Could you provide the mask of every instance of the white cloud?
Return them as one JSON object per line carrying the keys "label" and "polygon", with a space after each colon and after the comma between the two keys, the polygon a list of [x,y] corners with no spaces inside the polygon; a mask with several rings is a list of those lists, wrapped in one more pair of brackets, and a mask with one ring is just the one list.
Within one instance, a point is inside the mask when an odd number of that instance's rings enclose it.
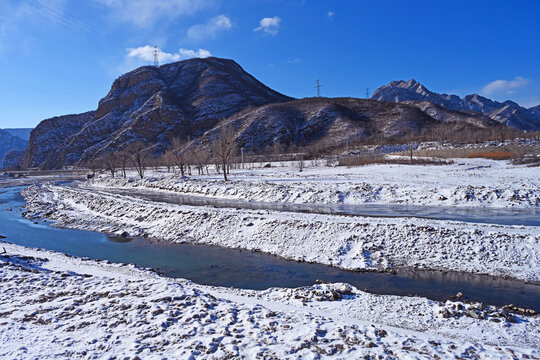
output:
{"label": "white cloud", "polygon": [[40,0],[35,0],[31,2],[19,1],[6,1],[0,0],[0,53],[7,52],[14,50],[27,52],[35,41],[35,29],[42,31],[43,26],[50,26],[51,22],[54,26],[63,25],[65,0],[50,0],[46,1]]}
{"label": "white cloud", "polygon": [[482,89],[482,94],[489,96],[500,94],[504,94],[509,95],[516,93],[517,89],[521,88],[526,86],[530,81],[529,79],[518,76],[511,80],[502,80],[498,79],[486,85]]}
{"label": "white cloud", "polygon": [[334,17],[335,13],[336,12],[330,11],[328,11],[327,14],[328,18],[332,19]]}
{"label": "white cloud", "polygon": [[185,59],[188,58],[206,58],[212,56],[210,52],[208,50],[202,49],[198,49],[197,51],[186,49],[182,49],[182,47],[179,51],[180,56]]}
{"label": "white cloud", "polygon": [[269,17],[263,18],[260,22],[258,27],[253,30],[256,31],[263,31],[268,34],[272,35],[276,35],[279,31],[280,26],[282,19],[276,16],[272,17]]}
{"label": "white cloud", "polygon": [[[203,49],[193,50],[180,48],[177,53],[167,53],[158,48],[158,59],[160,64],[168,63],[185,59],[192,58],[205,58],[211,56],[211,53],[207,50]],[[127,51],[128,52],[127,57],[136,59],[141,60],[150,64],[153,64],[154,54],[154,47],[149,45],[133,48],[128,48]]]}
{"label": "white cloud", "polygon": [[298,58],[290,58],[286,60],[286,63],[291,64],[299,63],[302,62],[302,59]]}
{"label": "white cloud", "polygon": [[218,32],[231,29],[232,27],[232,23],[230,19],[224,15],[219,15],[209,20],[203,24],[198,24],[193,26],[188,29],[187,35],[189,39],[196,40],[204,40],[210,38],[214,38]]}
{"label": "white cloud", "polygon": [[173,19],[182,15],[190,15],[202,9],[211,7],[214,2],[213,0],[122,0],[93,0],[107,7],[113,11],[112,15],[115,19],[119,19],[123,21],[132,23],[138,26],[144,27],[153,26],[159,19],[164,18]]}

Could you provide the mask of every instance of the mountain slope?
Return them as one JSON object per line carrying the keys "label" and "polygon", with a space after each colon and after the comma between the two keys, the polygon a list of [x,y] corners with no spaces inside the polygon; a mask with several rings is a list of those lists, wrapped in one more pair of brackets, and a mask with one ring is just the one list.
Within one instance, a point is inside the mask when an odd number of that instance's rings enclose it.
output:
{"label": "mountain slope", "polygon": [[[354,98],[305,98],[278,104],[269,104],[228,118],[215,128],[207,132],[199,139],[194,140],[187,148],[188,152],[197,148],[209,148],[211,140],[216,138],[223,127],[233,128],[236,142],[239,148],[243,148],[247,152],[263,152],[270,146],[277,144],[285,148],[292,146],[311,146],[322,149],[344,146],[366,138],[385,140],[390,139],[401,139],[422,134],[455,133],[471,133],[502,126],[488,118],[467,118],[466,114],[441,109],[437,112],[447,121],[442,121],[431,116],[428,112],[409,104],[384,102]],[[427,103],[433,108],[433,104]]]}
{"label": "mountain slope", "polygon": [[32,134],[30,142],[33,146],[27,151],[25,165],[48,167],[57,167],[61,164],[74,164],[78,162],[87,162],[106,152],[121,150],[131,143],[137,141],[159,145],[154,149],[157,154],[170,144],[171,137],[194,138],[215,126],[222,119],[247,108],[253,108],[266,104],[287,101],[291,99],[267,87],[242,69],[238,64],[231,60],[214,58],[192,59],[165,65],[158,68],[148,66],[139,68],[122,76],[115,80],[108,95],[100,101],[97,110],[81,124],[77,121],[74,131],[68,131],[61,140],[54,136],[45,143],[55,144],[55,149],[50,152],[50,146],[37,146],[40,137],[47,137],[48,131],[40,125]]}
{"label": "mountain slope", "polygon": [[[28,146],[25,152],[23,163],[23,167],[27,168],[36,167],[53,168],[60,167],[65,163],[63,158],[59,157],[65,143],[66,139],[73,137],[80,131],[83,125],[93,118],[95,112],[91,111],[82,114],[68,115],[56,117],[44,120],[31,132]],[[78,159],[72,159],[70,163],[74,163]]]}
{"label": "mountain slope", "polygon": [[[469,111],[450,110],[444,106],[423,100],[411,101],[400,97],[396,99],[407,103],[395,103],[349,98],[308,98],[295,100],[265,86],[231,60],[215,58],[186,60],[157,67],[144,66],[115,79],[108,94],[99,103],[97,110],[77,115],[70,115],[44,120],[32,132],[24,160],[24,167],[58,168],[66,165],[87,164],[108,153],[122,151],[136,141],[152,147],[154,157],[163,154],[175,137],[191,142],[190,148],[204,147],[208,149],[209,143],[225,125],[232,126],[237,144],[247,151],[260,152],[276,144],[285,148],[308,145],[323,148],[330,148],[367,139],[379,141],[422,135],[433,138],[435,134],[470,134],[502,127],[500,123],[486,116]],[[417,85],[420,100],[427,93],[427,89]],[[436,101],[434,93],[431,101]]]}
{"label": "mountain slope", "polygon": [[528,109],[521,107],[517,103],[510,101],[506,101],[502,103],[483,97],[477,94],[468,95],[463,98],[454,95],[440,94],[430,91],[421,84],[413,79],[406,81],[393,81],[386,85],[379,88],[373,93],[371,99],[375,100],[393,102],[404,102],[415,105],[426,101],[443,108],[450,110],[469,113],[469,116],[476,116],[480,114],[484,115],[497,122],[514,128],[519,130],[534,131],[540,130],[540,111],[538,106]]}
{"label": "mountain slope", "polygon": [[0,129],[0,168],[4,168],[4,160],[7,154],[14,151],[24,151],[26,148],[28,143],[24,140],[18,137],[11,134],[7,131]]}
{"label": "mountain slope", "polygon": [[16,136],[26,141],[29,141],[30,134],[33,129],[31,128],[5,128],[7,129],[2,129],[4,130],[15,136]]}

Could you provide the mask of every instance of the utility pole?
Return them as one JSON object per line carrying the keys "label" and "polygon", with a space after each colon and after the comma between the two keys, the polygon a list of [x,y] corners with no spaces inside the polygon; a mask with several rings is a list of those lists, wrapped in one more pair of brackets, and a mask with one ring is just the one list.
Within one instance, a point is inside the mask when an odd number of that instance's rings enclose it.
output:
{"label": "utility pole", "polygon": [[320,97],[320,88],[321,86],[319,82],[321,80],[317,79],[316,81],[316,85],[315,87],[317,90],[317,97]]}
{"label": "utility pole", "polygon": [[158,56],[159,58],[159,50],[157,46],[154,46],[153,52],[154,60],[154,65],[155,67],[159,67],[159,61]]}
{"label": "utility pole", "polygon": [[370,95],[370,89],[368,88],[366,88],[366,99],[369,99]]}

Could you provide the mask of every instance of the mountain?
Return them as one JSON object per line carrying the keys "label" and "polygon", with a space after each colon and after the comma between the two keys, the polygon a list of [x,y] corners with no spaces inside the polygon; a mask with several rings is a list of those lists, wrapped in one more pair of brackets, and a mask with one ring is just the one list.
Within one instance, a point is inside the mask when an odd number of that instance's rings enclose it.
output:
{"label": "mountain", "polygon": [[464,133],[468,135],[505,126],[489,117],[469,111],[457,111],[423,100],[408,104],[349,98],[316,98],[294,99],[270,89],[245,71],[233,60],[214,58],[186,60],[157,67],[145,66],[123,75],[114,81],[108,94],[100,101],[96,110],[80,114],[61,116],[42,121],[31,133],[29,144],[24,157],[24,167],[57,168],[67,165],[86,164],[108,153],[124,150],[133,143],[140,142],[152,147],[154,157],[163,154],[175,137],[187,141],[189,149],[208,146],[224,126],[233,129],[236,143],[247,151],[261,152],[276,145],[283,147],[312,145],[327,148],[339,146],[362,139],[402,139],[409,136]]}
{"label": "mountain", "polygon": [[160,153],[169,145],[172,137],[195,138],[216,125],[222,119],[246,109],[272,103],[284,102],[292,99],[267,87],[245,71],[233,60],[214,58],[186,60],[157,67],[145,66],[128,73],[115,80],[109,93],[100,102],[95,112],[56,118],[43,121],[31,133],[29,148],[25,155],[25,166],[55,167],[89,161],[107,152],[120,150],[137,141],[158,145],[154,148],[155,153]]}
{"label": "mountain", "polygon": [[15,150],[8,153],[7,153],[4,159],[3,168],[9,170],[21,170],[25,151],[23,150]]}
{"label": "mountain", "polygon": [[443,134],[462,133],[473,134],[478,131],[488,131],[502,126],[488,118],[477,118],[471,119],[466,115],[440,108],[436,109],[446,121],[440,121],[416,106],[354,98],[325,98],[317,97],[293,100],[283,103],[266,105],[232,116],[188,145],[187,151],[194,151],[200,148],[208,149],[212,140],[216,138],[223,127],[233,128],[236,144],[246,152],[264,153],[269,147],[277,144],[282,147],[297,146],[309,146],[313,149],[329,149],[355,143],[362,139],[373,139],[380,138],[380,141],[391,139],[404,139],[422,134]]}
{"label": "mountain", "polygon": [[67,164],[77,163],[78,159],[72,159],[71,161],[65,162],[61,154],[67,141],[74,138],[81,130],[84,125],[94,118],[95,112],[91,111],[86,113],[54,117],[41,121],[35,129],[31,131],[29,143],[24,155],[23,166],[25,168],[41,167],[42,168],[57,168]]}
{"label": "mountain", "polygon": [[0,168],[4,168],[4,160],[6,156],[11,152],[16,151],[24,151],[27,146],[27,142],[20,138],[11,134],[7,131],[0,129]]}
{"label": "mountain", "polygon": [[33,129],[31,128],[9,128],[11,129],[6,128],[2,130],[4,130],[15,136],[16,136],[26,141],[29,141],[30,134]]}
{"label": "mountain", "polygon": [[477,116],[477,114],[481,114],[497,122],[519,130],[532,131],[536,131],[540,130],[540,105],[529,109],[520,106],[516,103],[509,100],[501,103],[481,96],[477,94],[468,95],[462,98],[456,95],[439,94],[431,91],[414,79],[406,81],[393,81],[388,84],[377,89],[373,94],[371,99],[381,101],[409,103],[415,106],[426,101],[445,109],[467,113],[471,116]]}

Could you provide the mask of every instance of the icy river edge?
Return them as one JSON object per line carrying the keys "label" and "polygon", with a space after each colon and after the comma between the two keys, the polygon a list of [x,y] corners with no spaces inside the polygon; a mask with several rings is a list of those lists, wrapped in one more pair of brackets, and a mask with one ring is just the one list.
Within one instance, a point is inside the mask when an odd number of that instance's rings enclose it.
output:
{"label": "icy river edge", "polygon": [[28,216],[46,217],[55,221],[57,226],[121,235],[142,236],[173,242],[204,244],[260,251],[293,260],[325,264],[348,270],[390,271],[397,268],[406,268],[464,272],[511,278],[533,283],[540,282],[540,227],[492,225],[407,218],[370,218],[239,209],[216,208],[159,203],[111,193],[45,184],[28,188],[22,193],[27,202]]}
{"label": "icy river edge", "polygon": [[[251,358],[266,356],[270,358],[358,358],[366,355],[393,358],[477,357],[482,358],[540,358],[539,318],[512,314],[513,322],[501,317],[504,310],[459,302],[438,303],[424,298],[369,294],[341,284],[316,285],[298,289],[270,289],[266,291],[237,290],[197,285],[187,281],[164,278],[132,266],[112,265],[69,257],[53,252],[4,244],[8,255],[0,257],[2,280],[9,290],[0,297],[1,322],[5,325],[0,332],[0,340],[7,345],[0,353],[2,357],[64,357],[77,358],[113,356],[222,358],[227,356]],[[212,226],[219,225],[213,236],[234,233],[235,212],[246,228],[255,228],[256,222],[243,222],[254,217],[264,223],[290,221],[290,213],[278,217],[267,211],[253,211],[205,209],[206,215],[191,208],[143,202],[120,196],[112,196],[47,185],[42,188],[30,188],[26,194],[34,206],[32,214],[60,220],[56,225],[114,233],[128,231],[144,233],[145,227],[163,226],[159,231],[167,231],[163,223],[172,222],[171,226],[182,226],[187,212],[194,212],[195,219],[205,218],[194,225],[210,231]],[[397,230],[383,229],[382,234],[399,235],[416,232],[417,227],[428,226],[442,231],[441,236],[446,236],[448,231],[458,230],[462,241],[471,240],[470,224],[426,221],[402,222],[390,222]],[[501,235],[495,240],[506,239],[509,249],[534,229],[519,227],[477,225],[471,228]],[[308,228],[313,218],[292,218],[295,230]],[[538,233],[533,233],[532,248],[538,248]],[[121,222],[105,225],[119,214]],[[209,217],[216,217],[217,223],[205,224]],[[28,345],[20,346],[20,340],[29,339]],[[162,217],[169,211],[174,217]]]}
{"label": "icy river edge", "polygon": [[234,358],[299,359],[330,358],[337,359],[371,357],[387,359],[422,359],[468,357],[483,359],[540,358],[540,317],[516,314],[504,309],[456,301],[436,302],[424,298],[368,294],[346,284],[324,284],[295,289],[275,288],[263,291],[243,290],[198,285],[185,280],[162,277],[131,265],[110,264],[68,256],[54,252],[3,243],[6,254],[0,255],[0,278],[5,289],[0,296],[0,339],[3,345],[0,351],[1,358],[165,358],[198,358],[213,359]]}

